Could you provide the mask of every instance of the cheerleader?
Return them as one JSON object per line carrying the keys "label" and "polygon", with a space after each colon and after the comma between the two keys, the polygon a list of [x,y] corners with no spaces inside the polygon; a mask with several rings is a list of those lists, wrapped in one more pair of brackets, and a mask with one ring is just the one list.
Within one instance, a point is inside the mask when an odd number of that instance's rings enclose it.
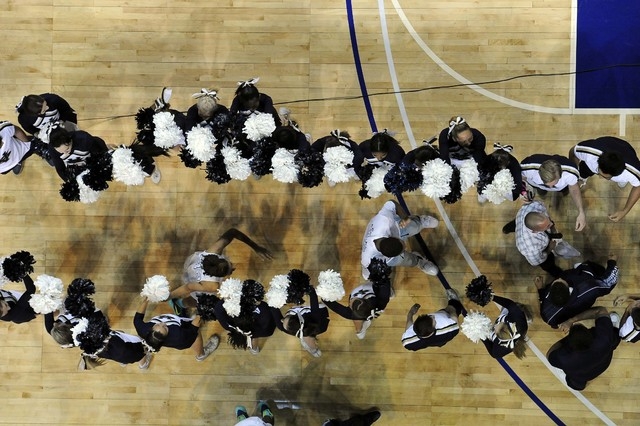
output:
{"label": "cheerleader", "polygon": [[364,157],[358,144],[352,140],[350,134],[346,131],[335,129],[330,134],[315,141],[311,146],[312,150],[322,153],[325,161],[325,167],[324,169],[328,184],[333,187],[337,183],[343,183],[355,179],[360,175],[364,161]]}
{"label": "cheerleader", "polygon": [[234,265],[222,252],[235,238],[252,248],[259,257],[264,260],[269,260],[274,257],[269,250],[259,245],[242,232],[235,228],[230,228],[219,237],[209,250],[196,252],[187,258],[184,265],[182,277],[183,285],[172,291],[169,297],[169,303],[177,315],[182,315],[185,307],[194,307],[199,293],[213,294],[217,291],[220,281],[231,274],[235,269]]}
{"label": "cheerleader", "polygon": [[247,116],[251,115],[255,111],[269,114],[273,116],[276,127],[283,125],[281,120],[273,105],[273,101],[271,97],[258,91],[256,85],[259,80],[259,76],[250,80],[238,82],[238,86],[235,92],[235,96],[232,102],[230,109],[231,114],[236,115]]}
{"label": "cheerleader", "polygon": [[624,312],[620,321],[619,334],[622,340],[632,343],[634,343],[640,340],[640,294],[631,294],[619,296],[615,299],[614,304],[615,306],[619,306],[628,301],[630,302]]}
{"label": "cheerleader", "polygon": [[367,164],[373,165],[378,167],[382,166],[389,168],[401,162],[405,156],[405,152],[396,139],[391,136],[386,129],[382,132],[379,132],[373,135],[371,139],[362,142],[359,146]]}
{"label": "cheerleader", "polygon": [[31,321],[36,318],[36,313],[29,303],[29,301],[36,290],[35,284],[29,275],[25,275],[22,279],[25,285],[25,292],[21,292],[12,290],[6,290],[0,289],[0,320],[19,324]]}
{"label": "cheerleader", "polygon": [[16,107],[16,111],[18,114],[18,121],[25,131],[33,135],[35,135],[49,124],[58,121],[63,122],[64,127],[70,131],[77,130],[77,114],[67,101],[58,95],[50,93],[45,93],[40,95],[32,94],[23,97]]}
{"label": "cheerleader", "polygon": [[276,327],[287,334],[295,336],[299,338],[302,347],[314,357],[320,357],[322,354],[318,346],[317,336],[325,332],[328,328],[330,319],[327,307],[318,303],[318,298],[315,290],[311,286],[309,294],[310,306],[296,306],[288,310],[284,317],[280,309],[270,308]]}
{"label": "cheerleader", "polygon": [[7,121],[0,121],[0,174],[6,174],[12,171],[17,175],[21,173],[23,169],[23,161],[29,157],[34,152],[30,137],[19,127],[15,126]]}
{"label": "cheerleader", "polygon": [[505,200],[516,201],[521,195],[528,201],[533,200],[533,195],[527,192],[523,185],[522,176],[522,170],[519,162],[514,156],[510,154],[513,149],[512,145],[503,145],[496,143],[494,145],[495,151],[486,157],[482,163],[478,163],[478,167],[480,174],[480,178],[477,184],[478,196],[478,201],[482,203],[489,201],[495,204],[499,204]]}
{"label": "cheerleader", "polygon": [[530,308],[525,305],[517,303],[507,298],[494,295],[493,301],[501,311],[494,324],[493,330],[490,336],[482,340],[490,355],[494,358],[501,358],[513,352],[517,358],[521,359],[525,357],[528,324],[532,322],[533,317]]}
{"label": "cheerleader", "polygon": [[486,138],[479,130],[470,127],[463,117],[457,116],[450,119],[448,127],[441,131],[438,138],[440,158],[450,164],[459,165],[455,164],[465,160],[474,159],[479,165],[483,162],[486,156],[485,150],[486,146]]}
{"label": "cheerleader", "polygon": [[67,170],[69,166],[75,166],[78,172],[85,167],[87,159],[93,155],[102,154],[107,152],[108,148],[105,142],[101,138],[93,136],[86,132],[79,130],[69,132],[58,122],[51,124],[49,136],[49,155],[58,174],[65,181],[67,177]]}
{"label": "cheerleader", "polygon": [[164,346],[180,350],[190,348],[195,352],[197,361],[202,361],[215,351],[219,344],[219,337],[216,333],[210,337],[205,345],[200,332],[200,328],[203,322],[200,316],[196,315],[194,319],[181,317],[171,314],[166,314],[155,316],[147,322],[144,321],[144,316],[149,302],[147,298],[143,298],[135,315],[133,321],[134,326],[139,336],[143,338],[150,347],[156,352]]}
{"label": "cheerleader", "polygon": [[[219,103],[219,99],[217,94],[217,90],[210,90],[204,88],[199,92],[192,95],[197,102],[189,108],[186,115],[186,122],[185,129],[187,132],[196,126],[207,127],[213,129],[217,127],[217,121],[222,120],[229,114],[229,109],[225,106]],[[213,134],[219,139],[217,134]]]}

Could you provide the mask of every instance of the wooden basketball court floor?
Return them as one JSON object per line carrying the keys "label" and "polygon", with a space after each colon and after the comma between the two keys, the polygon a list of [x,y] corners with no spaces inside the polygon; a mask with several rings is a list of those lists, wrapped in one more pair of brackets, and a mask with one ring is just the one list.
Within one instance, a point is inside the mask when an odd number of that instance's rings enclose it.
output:
{"label": "wooden basketball court floor", "polygon": [[[356,339],[351,323],[332,314],[330,330],[319,339],[324,356],[313,360],[292,337],[276,333],[256,357],[223,344],[206,362],[198,363],[189,351],[161,350],[147,372],[110,363],[93,371],[77,372],[78,349],[61,350],[44,330],[41,318],[22,325],[3,323],[0,327],[0,371],[3,408],[0,424],[78,424],[233,425],[235,404],[253,406],[258,399],[270,400],[278,425],[319,425],[326,418],[379,407],[383,414],[380,425],[475,424],[551,424],[551,420],[486,352],[461,334],[444,347],[411,353],[400,345],[407,309],[419,302],[424,313],[437,310],[446,303],[441,282],[416,270],[399,269],[395,277],[396,296],[362,341]],[[350,131],[357,142],[369,138],[371,130],[362,99],[344,99],[360,95],[345,4],[335,0],[202,1],[118,0],[7,0],[1,4],[0,119],[17,122],[13,107],[23,94],[51,92],[63,95],[78,112],[80,127],[114,144],[131,142],[136,124],[130,114],[152,102],[164,85],[174,87],[173,107],[186,111],[199,88],[218,88],[222,104],[230,105],[237,81],[260,76],[259,88],[282,106],[288,106],[304,131],[316,139],[336,128]],[[109,314],[113,328],[133,331],[132,321],[142,283],[149,275],[164,274],[177,286],[184,258],[197,249],[205,249],[226,229],[234,225],[276,253],[272,261],[264,263],[237,241],[226,252],[237,264],[236,277],[257,279],[267,285],[273,276],[298,267],[314,277],[328,267],[342,272],[347,290],[360,283],[359,251],[363,228],[387,198],[360,201],[357,184],[309,189],[275,182],[269,177],[219,186],[205,180],[204,170],[186,169],[175,155],[158,160],[164,177],[160,183],[127,188],[114,182],[96,204],[66,203],[59,195],[60,180],[53,169],[37,157],[29,159],[21,176],[5,175],[0,179],[1,255],[27,249],[37,258],[36,273],[58,276],[67,284],[75,277],[89,277],[97,283],[96,303]],[[354,0],[352,13],[368,93],[391,92],[393,79],[383,41],[387,32],[399,88],[416,89],[460,83],[455,72],[474,83],[526,74],[568,72],[571,68],[571,2],[538,0],[438,1],[384,1],[384,27],[376,1]],[[566,154],[576,142],[603,135],[619,135],[633,143],[640,137],[638,114],[568,112],[572,85],[570,76],[522,79],[485,86],[495,97],[464,87],[405,93],[401,98],[409,126],[404,125],[398,99],[393,95],[372,96],[371,103],[377,126],[394,130],[406,151],[411,149],[411,133],[417,142],[442,130],[452,115],[462,115],[492,142],[511,143],[518,159],[537,152]],[[583,192],[589,225],[583,233],[572,232],[576,212],[570,199],[547,197],[553,217],[566,237],[590,259],[604,261],[611,251],[619,257],[621,283],[601,304],[611,309],[616,295],[639,292],[638,243],[640,212],[638,206],[620,223],[611,223],[606,216],[625,201],[628,191],[593,177]],[[515,250],[514,236],[503,236],[499,230],[517,211],[519,204],[479,205],[471,192],[459,202],[442,208],[478,269],[489,277],[497,292],[537,308],[533,279],[536,273]],[[581,393],[614,424],[638,424],[637,346],[622,343],[610,368]],[[556,416],[567,424],[598,424],[604,422],[574,396],[530,350],[527,359],[504,358],[517,374]],[[461,292],[474,274],[442,220],[439,228],[422,234],[450,284]],[[543,353],[562,336],[536,318],[528,335]],[[434,202],[418,193],[404,197],[414,213],[430,212],[443,220]],[[442,62],[434,63],[400,18],[403,12],[418,37]],[[222,332],[218,323],[210,323],[205,333]],[[168,312],[168,306],[160,303],[152,312]],[[478,308],[466,300],[467,309]]]}

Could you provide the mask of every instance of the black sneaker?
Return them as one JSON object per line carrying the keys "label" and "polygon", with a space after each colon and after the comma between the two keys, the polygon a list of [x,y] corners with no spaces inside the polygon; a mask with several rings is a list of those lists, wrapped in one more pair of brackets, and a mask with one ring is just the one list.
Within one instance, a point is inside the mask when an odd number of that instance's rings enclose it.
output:
{"label": "black sneaker", "polygon": [[514,219],[503,226],[502,231],[503,234],[507,234],[514,233],[516,228],[516,224],[515,219]]}
{"label": "black sneaker", "polygon": [[19,175],[22,172],[23,168],[23,163],[19,163],[15,166],[14,166],[12,170],[15,175]]}

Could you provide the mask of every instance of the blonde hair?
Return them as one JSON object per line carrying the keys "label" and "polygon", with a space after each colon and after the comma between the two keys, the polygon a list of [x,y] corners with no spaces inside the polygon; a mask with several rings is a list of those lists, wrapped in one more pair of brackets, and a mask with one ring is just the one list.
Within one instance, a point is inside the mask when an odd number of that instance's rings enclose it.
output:
{"label": "blonde hair", "polygon": [[541,179],[545,184],[553,181],[560,178],[562,174],[562,169],[560,163],[555,160],[550,159],[543,162],[540,166],[539,170],[539,174]]}
{"label": "blonde hair", "polygon": [[217,102],[214,97],[208,96],[203,96],[198,99],[196,105],[197,105],[198,113],[202,118],[210,118],[217,106]]}

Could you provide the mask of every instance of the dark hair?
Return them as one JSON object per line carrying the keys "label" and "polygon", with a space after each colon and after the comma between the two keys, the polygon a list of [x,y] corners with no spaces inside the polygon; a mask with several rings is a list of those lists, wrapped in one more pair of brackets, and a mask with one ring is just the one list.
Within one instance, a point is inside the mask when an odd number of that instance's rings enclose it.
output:
{"label": "dark hair", "polygon": [[413,327],[415,332],[418,337],[426,338],[435,332],[435,324],[432,317],[427,314],[423,314],[418,317],[414,322]]}
{"label": "dark hair", "polygon": [[[315,142],[320,142],[323,146],[323,150],[333,147],[340,146],[344,146],[337,137],[332,135],[328,135],[321,138]],[[350,140],[351,138],[350,134],[346,131],[340,131],[339,135],[346,138]]]}
{"label": "dark hair", "polygon": [[211,254],[203,257],[202,263],[202,267],[205,273],[210,276],[217,277],[225,277],[231,273],[231,267],[230,263],[226,259],[218,257],[219,256]]}
{"label": "dark hair", "polygon": [[[288,314],[284,317],[289,319],[283,325],[288,334],[295,335],[300,328],[300,320],[297,314],[293,313]],[[306,318],[304,322],[303,332],[304,336],[314,337],[317,336],[319,329],[318,325],[309,318]]]}
{"label": "dark hair", "polygon": [[289,150],[298,149],[297,133],[294,129],[289,126],[280,126],[273,131],[272,138],[279,148],[283,148]]}
{"label": "dark hair", "polygon": [[551,283],[549,287],[549,298],[552,303],[557,306],[562,306],[566,305],[569,299],[570,295],[569,288],[564,282],[556,280]]}
{"label": "dark hair", "polygon": [[69,132],[62,127],[57,127],[52,130],[49,136],[49,145],[55,148],[71,143],[71,137]]}
{"label": "dark hair", "polygon": [[574,350],[580,351],[585,350],[589,348],[594,338],[590,330],[581,324],[574,324],[570,329],[567,338],[567,343],[570,348]]}
{"label": "dark hair", "polygon": [[391,136],[388,133],[382,132],[380,133],[376,133],[370,140],[370,149],[372,153],[379,152],[384,153],[388,153],[392,145],[398,145],[398,142]]}
{"label": "dark hair", "polygon": [[155,330],[151,329],[147,334],[145,338],[146,343],[155,351],[159,351],[162,346],[164,341],[169,333],[163,334]]}
{"label": "dark hair", "polygon": [[[468,123],[466,121],[464,122],[453,126],[453,127],[450,132],[450,136],[454,141],[458,134],[466,130],[470,130],[471,129]],[[451,117],[449,121],[451,124],[451,122],[455,122],[458,117]]]}
{"label": "dark hair", "polygon": [[236,90],[235,95],[240,99],[240,104],[244,107],[248,101],[255,100],[253,99],[259,98],[260,94],[258,90],[255,85],[249,84],[240,85]]}
{"label": "dark hair", "polygon": [[31,94],[24,97],[22,101],[21,105],[18,110],[19,113],[24,113],[30,115],[40,115],[42,109],[43,103],[46,101],[40,95]]}
{"label": "dark hair", "polygon": [[625,169],[625,164],[624,160],[621,155],[617,152],[613,151],[609,151],[603,153],[598,159],[598,166],[601,172],[613,176],[617,176],[621,174]]}
{"label": "dark hair", "polygon": [[640,327],[640,307],[636,307],[632,309],[630,315],[633,321],[634,328],[639,327]]}
{"label": "dark hair", "polygon": [[351,309],[355,318],[353,319],[362,320],[367,319],[370,314],[373,307],[371,299],[358,298],[354,298],[354,299],[351,305]]}
{"label": "dark hair", "polygon": [[393,257],[397,256],[403,252],[404,247],[400,239],[393,237],[384,237],[377,240],[378,242],[377,246],[380,252],[385,256],[389,257]]}
{"label": "dark hair", "polygon": [[437,149],[430,145],[426,145],[414,149],[415,159],[414,163],[419,166],[423,165],[427,162],[439,158],[439,153]]}
{"label": "dark hair", "polygon": [[506,169],[510,162],[510,154],[506,151],[502,149],[498,149],[491,153],[490,155],[497,164],[500,169]]}

